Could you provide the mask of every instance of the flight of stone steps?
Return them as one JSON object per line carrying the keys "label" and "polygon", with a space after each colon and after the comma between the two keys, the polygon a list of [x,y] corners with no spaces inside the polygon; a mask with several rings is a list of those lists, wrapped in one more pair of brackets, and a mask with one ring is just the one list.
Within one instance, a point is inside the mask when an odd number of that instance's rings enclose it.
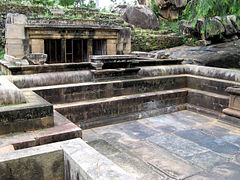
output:
{"label": "flight of stone steps", "polygon": [[[119,80],[107,79],[104,81],[97,81],[73,83],[69,79],[69,83],[58,85],[53,85],[27,88],[32,90],[51,103],[53,103],[56,110],[73,122],[79,125],[84,129],[125,121],[138,119],[186,109],[214,115],[221,113],[228,105],[229,96],[225,91],[226,87],[240,85],[237,82],[202,76],[187,74],[184,70],[185,65],[175,65],[173,66],[163,66],[141,67],[138,78],[130,79],[128,78]],[[158,68],[159,74],[151,75],[154,70],[151,68]]]}

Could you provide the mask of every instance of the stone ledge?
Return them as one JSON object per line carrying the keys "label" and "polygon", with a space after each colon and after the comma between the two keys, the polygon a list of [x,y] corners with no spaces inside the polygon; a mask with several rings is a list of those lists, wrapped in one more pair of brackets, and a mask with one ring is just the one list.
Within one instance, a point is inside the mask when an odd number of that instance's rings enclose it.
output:
{"label": "stone ledge", "polygon": [[64,117],[60,114],[58,112],[54,111],[54,126],[49,128],[45,128],[32,131],[24,132],[18,132],[10,134],[0,135],[0,149],[7,146],[13,146],[15,150],[27,148],[55,142],[67,140],[75,138],[81,138],[82,136],[82,132],[80,128]]}
{"label": "stone ledge", "polygon": [[20,90],[13,84],[7,80],[8,79],[4,77],[0,77],[0,108],[3,105],[13,104],[17,104],[26,103],[25,97],[24,96],[21,90]]}
{"label": "stone ledge", "polygon": [[54,125],[53,116],[53,105],[49,103],[36,94],[31,91],[23,91],[23,93],[28,102],[24,104],[11,105],[5,106],[0,107],[0,134],[10,133],[18,131],[24,131],[42,128],[51,127]]}
{"label": "stone ledge", "polygon": [[104,156],[88,145],[81,139],[78,138],[71,140],[45,145],[1,154],[0,159],[0,171],[1,169],[0,179],[21,179],[25,180],[32,179],[54,179],[59,180],[75,178],[98,180],[96,179],[112,180],[116,179],[117,180],[131,180],[135,179],[128,174],[118,166]]}
{"label": "stone ledge", "polygon": [[232,116],[236,118],[240,118],[240,111],[238,110],[236,110],[231,108],[227,108],[223,110],[223,113],[227,115]]}

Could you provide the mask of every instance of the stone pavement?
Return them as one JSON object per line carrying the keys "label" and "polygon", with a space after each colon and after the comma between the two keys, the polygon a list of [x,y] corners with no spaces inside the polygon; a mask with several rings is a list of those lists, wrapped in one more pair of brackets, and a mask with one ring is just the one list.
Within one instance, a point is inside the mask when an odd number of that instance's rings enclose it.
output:
{"label": "stone pavement", "polygon": [[240,129],[220,122],[215,119],[211,118],[189,111],[180,111],[173,113],[134,121],[130,121],[118,124],[89,129],[83,131],[83,139],[91,146],[111,160],[122,168],[127,172],[138,179],[149,179],[153,180],[158,179],[186,179],[190,180],[201,179],[214,179],[240,180]]}

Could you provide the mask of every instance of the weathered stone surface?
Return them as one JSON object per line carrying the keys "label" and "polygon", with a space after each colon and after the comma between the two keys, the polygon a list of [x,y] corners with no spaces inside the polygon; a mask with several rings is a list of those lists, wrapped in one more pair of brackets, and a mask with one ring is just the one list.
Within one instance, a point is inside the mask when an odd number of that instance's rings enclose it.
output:
{"label": "weathered stone surface", "polygon": [[27,17],[25,15],[16,13],[16,14],[9,13],[7,14],[6,23],[8,24],[12,24],[25,25],[27,22]]}
{"label": "weathered stone surface", "polygon": [[0,134],[4,134],[12,132],[18,132],[22,131],[31,130],[48,127],[52,127],[54,123],[53,118],[53,108],[52,104],[49,103],[31,91],[24,91],[23,93],[25,97],[28,101],[30,101],[25,104],[13,104],[10,106],[4,106],[0,107]]}
{"label": "weathered stone surface", "polygon": [[239,174],[240,176],[239,170],[240,166],[234,163],[230,163],[232,162],[228,163],[225,163],[215,167],[211,169],[207,172],[203,172],[195,176],[189,178],[190,180],[194,180],[205,179],[212,180],[221,179],[219,180],[231,179],[235,180],[239,179]]}
{"label": "weathered stone surface", "polygon": [[184,59],[184,64],[194,64],[208,66],[226,68],[234,68],[239,67],[239,61],[240,57],[239,52],[240,42],[239,40],[231,42],[225,43],[224,43],[202,47],[180,46],[181,47],[172,48],[164,50],[156,51],[157,57],[158,58],[180,58]]}
{"label": "weathered stone surface", "polygon": [[37,53],[30,53],[32,54],[27,54],[26,57],[30,64],[37,65],[42,65],[46,62],[47,58],[47,54]]}
{"label": "weathered stone surface", "polygon": [[113,13],[121,14],[119,15],[122,16],[125,12],[128,7],[127,5],[118,5],[114,7],[111,11]]}
{"label": "weathered stone surface", "polygon": [[0,105],[18,104],[25,103],[26,101],[23,92],[19,89],[13,84],[10,82],[4,77],[0,77]]}
{"label": "weathered stone surface", "polygon": [[24,60],[20,58],[16,58],[13,56],[12,56],[5,54],[4,57],[4,59],[10,63],[12,63],[18,66],[24,66],[29,65],[28,61],[26,60]]}
{"label": "weathered stone surface", "polygon": [[118,166],[101,154],[81,140],[80,139],[77,139],[67,142],[62,146],[64,151],[65,158],[64,162],[65,170],[65,179],[79,179],[79,177],[83,178],[84,179],[104,179],[108,180],[117,179],[121,180],[130,179],[135,179],[135,178],[131,176]]}
{"label": "weathered stone surface", "polygon": [[0,154],[3,153],[10,152],[15,150],[13,145],[7,145],[9,146],[0,147]]}
{"label": "weathered stone surface", "polygon": [[165,148],[174,153],[182,157],[193,156],[193,155],[205,152],[207,152],[207,149],[192,142],[179,137],[173,134],[165,134],[167,135],[163,135],[151,137],[150,136],[149,141],[155,144]]}
{"label": "weathered stone surface", "polygon": [[175,134],[183,138],[194,142],[213,151],[219,153],[227,154],[231,154],[232,155],[237,153],[239,149],[238,147],[232,144],[226,142],[220,139],[217,139],[209,135],[207,135],[197,130],[189,130],[185,131],[180,131]]}
{"label": "weathered stone surface", "polygon": [[[160,17],[158,18],[162,18],[166,20],[174,20],[178,19],[178,18],[182,13],[184,9],[187,4],[187,1],[183,0],[155,0],[153,1],[156,5],[156,8],[160,14]],[[145,5],[149,7],[152,6],[152,1],[149,0],[138,0],[139,4],[141,4]]]}
{"label": "weathered stone surface", "polygon": [[44,40],[42,39],[32,39],[31,42],[32,53],[43,53],[44,55]]}
{"label": "weathered stone surface", "polygon": [[64,180],[62,179],[71,180],[76,180],[80,178],[87,179],[135,179],[128,174],[123,170],[111,161],[105,157],[89,146],[84,142],[80,139],[75,139],[73,140],[65,141],[57,143],[20,150],[6,154],[1,154],[0,159],[0,179],[21,179],[25,180],[30,179],[47,179]]}
{"label": "weathered stone surface", "polygon": [[93,101],[90,103],[82,102],[71,103],[71,105],[65,104],[55,106],[56,110],[61,113],[74,122],[79,123],[84,127],[92,126],[96,126],[102,123],[102,120],[112,117],[115,117],[120,115],[124,115],[132,113],[138,113],[146,111],[159,110],[163,108],[174,106],[185,103],[186,99],[187,92],[184,90],[179,90],[177,91],[173,90],[171,91],[159,92],[140,94],[142,95],[134,95],[122,96],[106,99],[101,99]]}
{"label": "weathered stone surface", "polygon": [[67,140],[77,138],[81,138],[82,136],[81,129],[70,121],[58,113],[58,112],[54,111],[54,126],[49,128],[45,128],[32,131],[24,132],[12,133],[11,135],[7,134],[3,135],[0,136],[0,148],[8,147],[9,146],[13,146],[16,150],[21,149],[42,145],[55,142]]}
{"label": "weathered stone surface", "polygon": [[137,27],[145,29],[149,29],[158,30],[160,26],[160,25],[156,16],[153,11],[146,6],[142,5],[137,5],[139,6],[132,6],[126,7],[126,10],[124,10],[124,8],[117,7],[114,12],[121,13],[121,17],[127,22]]}
{"label": "weathered stone surface", "polygon": [[226,158],[215,153],[210,151],[206,152],[198,154],[188,157],[186,158],[195,164],[199,164],[197,165],[199,166],[206,170],[209,170],[209,168],[213,168],[213,167],[224,163],[228,161],[229,159],[230,158]]}
{"label": "weathered stone surface", "polygon": [[49,145],[45,147],[37,147],[25,150],[21,150],[10,152],[5,154],[1,154],[0,159],[0,179],[21,179],[25,180],[32,179],[50,179],[63,180],[64,174],[64,156],[63,151],[58,147]]}

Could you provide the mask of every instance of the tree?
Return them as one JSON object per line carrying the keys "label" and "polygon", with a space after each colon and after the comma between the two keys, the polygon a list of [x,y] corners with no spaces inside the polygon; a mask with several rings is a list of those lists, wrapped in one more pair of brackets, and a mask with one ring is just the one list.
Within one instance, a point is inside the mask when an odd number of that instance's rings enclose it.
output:
{"label": "tree", "polygon": [[[208,19],[215,16],[219,16],[223,18],[227,16],[228,15],[240,15],[240,0],[190,0],[184,12],[184,16],[183,17],[187,19],[189,21],[193,22],[193,25],[195,25],[197,21],[197,19],[202,18],[206,19],[204,20],[210,20]],[[186,1],[188,0],[184,0]]]}

